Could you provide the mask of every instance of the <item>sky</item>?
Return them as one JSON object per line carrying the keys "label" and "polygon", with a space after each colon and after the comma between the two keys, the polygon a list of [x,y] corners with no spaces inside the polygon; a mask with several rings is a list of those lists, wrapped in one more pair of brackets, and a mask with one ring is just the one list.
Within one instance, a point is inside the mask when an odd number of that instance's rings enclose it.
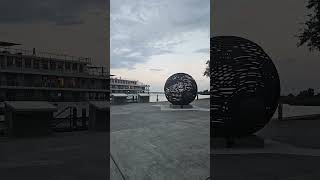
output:
{"label": "sky", "polygon": [[143,83],[150,85],[150,91],[155,92],[163,91],[164,84],[168,77],[176,73],[183,72],[189,74],[196,80],[199,90],[205,90],[210,88],[209,82],[209,78],[202,76],[206,66],[206,62],[209,58],[210,16],[210,0],[133,0],[110,0],[110,70],[112,74],[119,78],[137,80]]}
{"label": "sky", "polygon": [[282,94],[294,93],[295,94],[302,90],[309,88],[314,88],[318,93],[320,88],[319,78],[320,78],[320,52],[310,52],[306,46],[301,47],[297,47],[298,40],[295,36],[299,34],[299,30],[302,28],[309,12],[305,7],[307,1],[301,0],[250,0],[214,0],[211,7],[211,36],[226,35],[231,35],[243,37],[253,41],[260,45],[272,59],[276,66],[280,77]]}
{"label": "sky", "polygon": [[34,47],[38,51],[47,51],[55,53],[77,56],[89,57],[93,59],[92,62],[95,64],[109,67],[109,42],[109,30],[107,17],[109,16],[109,4],[104,0],[2,0],[0,8],[0,41],[7,41],[23,44],[15,48],[24,48],[32,50]]}

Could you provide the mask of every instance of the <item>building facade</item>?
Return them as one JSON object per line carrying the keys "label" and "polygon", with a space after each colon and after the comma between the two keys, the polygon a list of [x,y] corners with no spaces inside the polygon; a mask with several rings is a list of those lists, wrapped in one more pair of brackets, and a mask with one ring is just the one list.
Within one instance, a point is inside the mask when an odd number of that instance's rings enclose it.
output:
{"label": "building facade", "polygon": [[109,84],[109,74],[107,69],[103,67],[94,66],[91,62],[90,58],[77,57],[43,52],[36,52],[35,49],[31,50],[15,49],[10,47],[17,44],[5,44],[0,42],[0,101],[22,101],[26,100],[33,101],[68,102],[95,100],[109,100],[110,87]]}

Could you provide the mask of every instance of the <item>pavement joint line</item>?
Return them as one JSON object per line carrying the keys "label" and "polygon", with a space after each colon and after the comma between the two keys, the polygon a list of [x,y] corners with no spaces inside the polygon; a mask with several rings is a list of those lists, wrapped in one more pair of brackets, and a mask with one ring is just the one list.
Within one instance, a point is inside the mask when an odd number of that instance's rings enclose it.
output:
{"label": "pavement joint line", "polygon": [[116,167],[120,173],[122,177],[123,180],[127,180],[126,179],[123,173],[118,165],[114,159],[111,153],[110,152],[110,156]]}
{"label": "pavement joint line", "polygon": [[320,149],[309,148],[293,146],[293,145],[280,142],[271,140],[266,140],[267,144],[266,142],[267,147],[261,148],[236,148],[232,149],[226,148],[212,149],[211,151],[211,155],[241,155],[260,154],[277,154],[294,155],[311,156],[320,157]]}
{"label": "pavement joint line", "polygon": [[202,108],[198,106],[193,105],[193,108],[189,108],[179,109],[170,108],[170,106],[168,105],[150,105],[156,107],[160,107],[161,111],[204,111],[208,112],[211,110],[208,108]]}

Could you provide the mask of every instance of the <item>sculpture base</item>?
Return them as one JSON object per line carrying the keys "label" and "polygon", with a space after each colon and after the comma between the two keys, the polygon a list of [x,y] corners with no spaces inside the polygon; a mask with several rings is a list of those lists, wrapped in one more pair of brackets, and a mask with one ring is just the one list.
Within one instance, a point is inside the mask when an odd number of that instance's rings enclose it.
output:
{"label": "sculpture base", "polygon": [[169,107],[173,109],[192,109],[193,107],[193,106],[189,104],[187,105],[176,105],[170,104],[170,106]]}
{"label": "sculpture base", "polygon": [[211,147],[215,148],[213,149],[222,148],[263,148],[264,146],[264,139],[260,137],[253,135],[244,137],[236,138],[221,138],[219,137],[211,138]]}

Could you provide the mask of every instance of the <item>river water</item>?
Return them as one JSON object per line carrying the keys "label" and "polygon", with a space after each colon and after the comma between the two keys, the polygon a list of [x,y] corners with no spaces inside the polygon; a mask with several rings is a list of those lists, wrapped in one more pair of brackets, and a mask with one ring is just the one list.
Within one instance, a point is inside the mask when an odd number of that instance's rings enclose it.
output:
{"label": "river water", "polygon": [[[165,98],[165,94],[161,93],[158,94],[150,93],[150,102],[157,102],[157,94],[158,96],[158,101],[160,102],[167,101],[166,96]],[[199,100],[200,99],[210,98],[210,95],[198,95],[199,96]]]}

